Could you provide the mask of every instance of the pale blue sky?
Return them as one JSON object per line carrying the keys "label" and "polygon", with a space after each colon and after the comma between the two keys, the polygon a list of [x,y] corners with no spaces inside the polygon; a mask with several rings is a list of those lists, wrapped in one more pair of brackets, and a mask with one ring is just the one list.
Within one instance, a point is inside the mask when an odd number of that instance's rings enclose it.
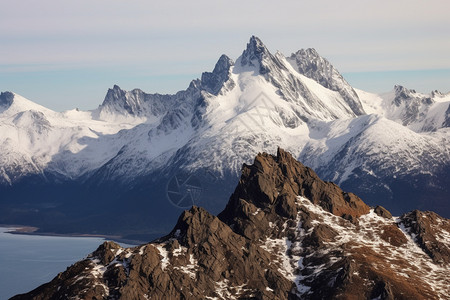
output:
{"label": "pale blue sky", "polygon": [[450,0],[404,0],[276,1],[165,1],[85,0],[69,1],[47,0],[2,0],[0,12],[0,91],[13,91],[52,109],[61,110],[74,108],[93,109],[101,103],[108,88],[116,84],[126,89],[140,88],[147,92],[172,93],[187,87],[191,79],[200,77],[203,71],[210,71],[222,53],[235,59],[241,54],[252,34],[259,36],[271,51],[279,50],[286,55],[303,48],[312,47],[329,60],[356,87],[375,92],[389,91],[397,83],[426,93],[436,89],[446,92],[450,91]]}

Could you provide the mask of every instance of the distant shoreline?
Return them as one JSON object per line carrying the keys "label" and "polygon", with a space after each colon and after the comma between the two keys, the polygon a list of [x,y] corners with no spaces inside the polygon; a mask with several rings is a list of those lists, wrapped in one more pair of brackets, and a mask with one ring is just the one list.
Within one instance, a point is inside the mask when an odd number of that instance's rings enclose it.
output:
{"label": "distant shoreline", "polygon": [[5,232],[8,233],[18,235],[42,236],[61,237],[76,237],[97,238],[101,238],[106,240],[110,240],[115,242],[127,244],[132,245],[140,245],[148,242],[143,241],[125,239],[118,235],[113,235],[91,234],[73,233],[65,234],[50,232],[36,232],[40,229],[37,227],[22,225],[0,224],[0,227],[11,229]]}

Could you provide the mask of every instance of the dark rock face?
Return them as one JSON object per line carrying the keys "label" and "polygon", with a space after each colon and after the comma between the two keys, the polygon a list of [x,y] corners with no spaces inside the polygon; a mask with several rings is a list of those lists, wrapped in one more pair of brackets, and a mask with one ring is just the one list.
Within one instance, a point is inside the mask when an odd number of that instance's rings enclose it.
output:
{"label": "dark rock face", "polygon": [[[303,196],[307,198],[313,203],[319,205],[324,209],[336,215],[353,221],[361,215],[369,212],[369,207],[358,197],[351,193],[345,193],[334,183],[322,181],[310,168],[304,166],[289,154],[279,147],[276,157],[264,153],[257,156],[252,166],[244,165],[239,183],[228,204],[219,217],[230,225],[238,232],[250,238],[259,238],[256,233],[263,231],[272,219],[266,217],[263,222],[267,224],[256,222],[248,215],[259,209],[264,211],[273,210],[278,215],[292,219],[297,216],[297,209],[295,201],[296,196]],[[243,231],[248,230],[250,237]]]}
{"label": "dark rock face", "polygon": [[139,117],[147,115],[159,115],[165,113],[169,107],[173,104],[174,100],[172,95],[148,94],[139,89],[135,89],[131,91],[122,90],[119,86],[115,85],[112,89],[109,89],[101,106],[100,107],[100,114],[105,112],[108,113],[115,113],[126,114]]}
{"label": "dark rock face", "polygon": [[4,92],[0,93],[0,106],[7,107],[9,107],[12,103],[14,99],[14,94],[10,92],[6,91],[8,92]]}
{"label": "dark rock face", "polygon": [[445,219],[433,212],[426,211],[426,212],[416,210],[401,216],[401,222],[406,228],[408,232],[416,240],[418,245],[432,258],[434,262],[442,264],[443,263],[450,264],[450,245],[442,240],[442,232],[450,232],[450,223],[448,219]]}
{"label": "dark rock face", "polygon": [[374,212],[378,215],[385,218],[389,219],[392,218],[392,214],[386,209],[383,207],[378,205],[378,206],[375,207]]}
{"label": "dark rock face", "polygon": [[232,89],[236,83],[232,82],[227,83],[230,77],[230,68],[235,64],[227,55],[222,55],[219,59],[214,68],[213,72],[204,72],[201,77],[202,87],[207,91],[215,95],[219,95],[218,94],[226,82],[228,85],[228,89]]}
{"label": "dark rock face", "polygon": [[73,265],[49,282],[26,294],[16,296],[11,299],[170,299],[431,299],[448,298],[450,293],[448,289],[450,221],[432,213],[415,211],[397,219],[381,206],[372,210],[355,195],[345,193],[332,183],[321,181],[313,171],[294,160],[290,154],[279,148],[276,157],[265,153],[257,155],[253,165],[244,165],[240,181],[225,210],[217,217],[196,206],[182,214],[170,234],[153,242],[132,248],[123,248],[112,242],[106,242],[85,259]]}
{"label": "dark rock face", "polygon": [[264,75],[270,71],[269,65],[263,63],[269,60],[273,61],[274,59],[272,55],[266,47],[258,37],[252,36],[248,44],[247,43],[247,48],[243,51],[241,59],[241,66],[254,66],[256,62],[260,66],[259,70],[260,74]]}

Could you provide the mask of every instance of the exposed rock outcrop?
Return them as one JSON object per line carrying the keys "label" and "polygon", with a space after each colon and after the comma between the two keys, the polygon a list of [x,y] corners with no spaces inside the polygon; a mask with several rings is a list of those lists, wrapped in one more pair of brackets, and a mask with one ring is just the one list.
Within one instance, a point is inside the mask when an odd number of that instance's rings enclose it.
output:
{"label": "exposed rock outcrop", "polygon": [[[334,183],[322,181],[313,170],[296,161],[290,154],[279,148],[275,157],[266,153],[261,154],[256,157],[253,165],[244,165],[239,183],[228,204],[219,217],[235,229],[239,233],[249,238],[259,238],[267,230],[269,222],[273,222],[281,216],[286,218],[293,219],[297,218],[298,208],[295,200],[297,196],[303,196],[331,213],[349,220],[356,220],[360,216],[369,212],[370,208],[358,197],[351,193],[345,193]],[[258,220],[254,214],[258,210],[263,210],[267,217]]]}
{"label": "exposed rock outcrop", "polygon": [[214,68],[213,72],[206,72],[202,73],[201,81],[202,83],[202,87],[207,91],[215,95],[217,95],[224,86],[225,83],[227,83],[226,89],[231,90],[235,85],[234,81],[230,80],[230,76],[231,68],[235,63],[226,55],[222,55],[219,59]]}
{"label": "exposed rock outcrop", "polygon": [[392,218],[392,214],[386,209],[383,207],[378,205],[378,206],[375,207],[374,210],[375,213],[380,216],[388,219]]}
{"label": "exposed rock outcrop", "polygon": [[73,265],[50,282],[41,286],[27,294],[16,296],[12,299],[246,299],[441,299],[450,297],[448,286],[449,275],[450,221],[430,212],[415,211],[396,219],[382,206],[371,210],[359,197],[344,192],[334,184],[320,180],[314,172],[295,160],[288,152],[278,149],[277,155],[259,154],[252,165],[244,165],[240,181],[225,210],[217,217],[198,207],[193,207],[180,216],[176,225],[168,235],[150,243],[132,248],[123,248],[112,242],[106,242],[85,259]]}
{"label": "exposed rock outcrop", "polygon": [[445,232],[450,232],[450,225],[449,220],[441,217],[434,212],[426,211],[424,212],[415,210],[400,217],[401,222],[406,228],[407,232],[415,239],[418,245],[432,258],[434,262],[444,264],[450,264],[450,248],[448,242],[448,236],[445,236]]}

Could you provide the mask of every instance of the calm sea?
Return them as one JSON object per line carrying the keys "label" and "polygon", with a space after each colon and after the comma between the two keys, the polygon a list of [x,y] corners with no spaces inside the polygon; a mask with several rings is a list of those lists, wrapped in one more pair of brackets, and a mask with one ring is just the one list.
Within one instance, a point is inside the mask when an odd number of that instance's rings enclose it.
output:
{"label": "calm sea", "polygon": [[[8,299],[14,295],[27,292],[52,279],[60,272],[64,271],[68,266],[85,257],[96,249],[104,240],[103,238],[73,237],[60,237],[21,235],[5,233],[11,230],[11,228],[0,227],[0,300]],[[123,243],[122,246],[130,246]]]}

